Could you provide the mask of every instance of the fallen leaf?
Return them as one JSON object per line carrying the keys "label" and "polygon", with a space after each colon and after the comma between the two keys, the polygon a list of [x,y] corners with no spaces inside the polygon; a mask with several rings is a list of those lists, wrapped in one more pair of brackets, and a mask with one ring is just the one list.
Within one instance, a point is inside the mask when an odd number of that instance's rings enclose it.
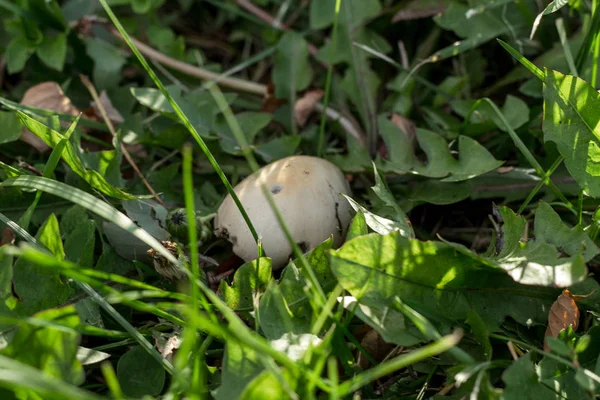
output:
{"label": "fallen leaf", "polygon": [[2,235],[0,239],[0,246],[10,244],[10,245],[14,244],[15,239],[15,235],[13,231],[9,228],[5,228],[2,232]]}
{"label": "fallen leaf", "polygon": [[182,341],[178,333],[168,334],[163,334],[157,331],[152,331],[152,335],[155,341],[155,345],[162,356],[169,361],[171,361],[174,353],[181,345]]}
{"label": "fallen leaf", "polygon": [[[109,120],[115,124],[119,124],[124,122],[124,118],[122,116],[118,111],[113,105],[108,96],[105,90],[102,91],[99,97],[100,102],[106,113]],[[97,117],[102,121],[102,114],[98,106],[95,102],[90,103]]]}
{"label": "fallen leaf", "polygon": [[324,91],[320,89],[315,89],[307,92],[297,101],[294,107],[294,111],[296,120],[299,126],[304,126],[309,117],[312,113],[316,104],[324,95]]}
{"label": "fallen leaf", "polygon": [[[361,345],[372,357],[378,363],[384,360],[390,353],[395,346],[395,345],[385,341],[377,331],[371,328],[364,336],[361,341]],[[370,363],[366,356],[361,352],[359,352],[357,361],[360,367],[364,369],[368,368]]]}
{"label": "fallen leaf", "polygon": [[[558,337],[560,331],[571,325],[573,327],[573,331],[576,331],[579,323],[580,312],[576,304],[576,299],[579,299],[583,296],[573,296],[568,289],[563,291],[563,292],[552,305],[549,312],[548,325],[545,334],[545,338],[550,337]],[[544,350],[549,352],[550,350],[546,340],[544,346]]]}
{"label": "fallen leaf", "polygon": [[275,93],[275,87],[272,82],[268,84],[266,93],[262,103],[261,112],[274,113],[281,105],[285,103],[285,100],[276,98]]}
{"label": "fallen leaf", "polygon": [[448,6],[445,4],[427,4],[422,0],[415,0],[410,3],[397,12],[392,19],[392,23],[403,21],[426,18],[444,12]]}
{"label": "fallen leaf", "polygon": [[411,120],[400,115],[395,113],[394,112],[389,120],[394,124],[414,143],[416,135],[417,128],[415,123]]}
{"label": "fallen leaf", "polygon": [[[26,106],[49,110],[74,116],[78,115],[80,112],[71,102],[69,98],[65,95],[58,83],[49,81],[41,83],[30,88],[26,91],[20,103]],[[29,144],[41,152],[46,152],[49,148],[42,140],[28,130],[24,128],[20,139]]]}

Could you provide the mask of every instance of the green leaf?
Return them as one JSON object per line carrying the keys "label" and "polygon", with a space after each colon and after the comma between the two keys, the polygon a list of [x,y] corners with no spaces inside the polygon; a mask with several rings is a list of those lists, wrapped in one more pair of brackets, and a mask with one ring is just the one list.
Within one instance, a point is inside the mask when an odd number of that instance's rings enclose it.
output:
{"label": "green leaf", "polygon": [[117,366],[117,377],[124,394],[130,397],[139,398],[143,396],[156,396],[162,391],[165,381],[165,371],[161,365],[144,349],[140,346],[136,346],[123,355],[119,360]]}
{"label": "green leaf", "polygon": [[[260,325],[266,338],[270,340],[280,339],[285,333],[310,333],[314,315],[305,291],[305,287],[308,283],[298,266],[297,260],[293,260],[284,270],[278,284],[271,283],[260,300],[258,313]],[[326,253],[331,249],[333,239],[329,238],[307,254],[307,259],[324,290],[331,290],[335,285],[335,279],[331,273]]]}
{"label": "green leaf", "polygon": [[[483,263],[503,269],[516,281],[522,284],[561,287],[568,287],[584,280],[587,275],[585,262],[598,254],[600,250],[583,231],[581,227],[569,228],[563,224],[558,215],[545,203],[541,202],[534,223],[534,232],[536,239],[528,242],[523,242],[522,238],[525,233],[525,220],[506,207],[499,207],[498,210],[503,222],[501,238],[497,244],[496,254],[491,257],[480,257],[463,246],[456,244],[449,244],[464,254],[471,256]],[[559,249],[568,255],[561,256]]]}
{"label": "green leaf", "polygon": [[22,71],[27,61],[35,50],[35,46],[32,45],[28,39],[22,36],[11,39],[7,47],[5,55],[7,63],[7,72],[10,74],[14,74]]}
{"label": "green leaf", "polygon": [[67,28],[67,24],[61,10],[60,6],[56,0],[29,0],[29,7],[30,11],[39,21],[49,25],[58,30],[62,31]]}
{"label": "green leaf", "polygon": [[269,163],[289,156],[294,155],[301,141],[301,136],[284,136],[272,140],[266,143],[255,146],[254,149],[255,153],[259,155],[265,162]]}
{"label": "green leaf", "polygon": [[94,61],[93,78],[98,90],[111,88],[117,86],[121,78],[121,69],[124,65],[126,61],[125,57],[118,48],[103,40],[92,37],[87,39],[87,55]]}
{"label": "green leaf", "polygon": [[337,251],[330,252],[331,268],[339,283],[363,304],[380,306],[388,304],[395,296],[400,296],[401,300],[427,318],[442,322],[462,322],[467,319],[469,310],[481,315],[490,331],[495,330],[507,315],[521,323],[544,323],[547,319],[547,310],[557,295],[556,289],[529,286],[525,292],[522,286],[512,280],[502,269],[489,266],[457,251],[454,246],[439,242],[425,242],[405,238],[396,232],[386,235],[372,234],[358,237],[347,242]]}
{"label": "green leaf", "polygon": [[555,143],[560,153],[565,159],[565,164],[569,172],[581,187],[591,196],[596,197],[600,196],[600,132],[598,124],[600,117],[597,111],[600,106],[600,94],[590,85],[581,79],[546,69],[544,81],[544,119],[543,123],[544,139]]}
{"label": "green leaf", "polygon": [[45,178],[36,176],[21,176],[0,182],[0,186],[7,187],[21,187],[40,190],[71,201],[114,223],[156,250],[171,262],[179,265],[179,261],[163,246],[152,236],[133,223],[129,218],[109,204],[81,190],[65,184]]}
{"label": "green leaf", "polygon": [[280,40],[275,58],[275,66],[272,73],[272,79],[275,86],[275,95],[277,98],[288,99],[295,95],[299,91],[304,90],[310,84],[312,77],[312,70],[308,58],[309,55],[307,42],[302,36],[291,31],[284,34]]}
{"label": "green leaf", "polygon": [[265,289],[271,277],[272,271],[271,262],[271,258],[260,258],[244,264],[236,271],[231,287],[222,279],[219,289],[224,300],[230,308],[237,310],[252,311],[254,308],[254,296]]}
{"label": "green leaf", "polygon": [[436,52],[429,58],[433,63],[474,48],[490,40],[506,34],[511,34],[530,23],[523,16],[518,8],[514,5],[512,0],[501,0],[488,2],[479,6],[470,7],[454,1],[443,14],[434,17],[434,21],[442,28],[453,31],[459,36],[464,39]]}
{"label": "green leaf", "polygon": [[[14,265],[13,274],[14,289],[20,300],[14,311],[19,315],[29,316],[41,310],[59,306],[65,302],[74,292],[73,288],[61,280],[59,272],[40,267],[33,263],[19,258]],[[58,221],[52,213],[39,230],[36,236],[39,244],[47,248],[60,260],[64,259],[64,253]]]}
{"label": "green leaf", "polygon": [[371,187],[371,188],[377,196],[383,201],[385,205],[393,209],[394,213],[393,219],[396,221],[400,221],[400,223],[404,225],[405,229],[412,230],[411,226],[410,221],[405,212],[401,209],[393,195],[390,191],[385,180],[380,174],[374,162],[373,165],[374,173],[376,185]]}
{"label": "green leaf", "polygon": [[0,352],[0,354],[7,356],[38,369],[50,376],[58,378],[69,384],[78,385],[82,384],[85,378],[83,369],[76,357],[78,344],[80,338],[75,329],[81,324],[73,305],[64,307],[42,311],[35,316],[36,320],[49,321],[65,327],[65,329],[58,329],[49,326],[45,327],[31,325],[25,322],[20,324],[8,346]]}
{"label": "green leaf", "polygon": [[541,383],[538,375],[536,374],[535,367],[531,359],[531,353],[527,353],[516,361],[502,373],[502,378],[506,386],[503,392],[503,399],[508,400],[524,400],[528,399],[551,400],[556,400],[556,395],[552,389]]}
{"label": "green leaf", "polygon": [[485,359],[488,361],[492,361],[492,346],[490,342],[489,333],[482,318],[476,313],[474,311],[470,310],[466,321],[469,325],[473,334],[478,342],[483,347]]}
{"label": "green leaf", "polygon": [[239,397],[249,382],[257,376],[264,368],[258,360],[258,355],[254,349],[242,345],[238,342],[233,340],[228,340],[225,346],[225,351],[221,376],[221,386],[216,390],[215,397],[216,400],[227,400],[239,398]]}
{"label": "green leaf", "polygon": [[356,237],[368,234],[368,227],[366,221],[365,214],[360,210],[358,210],[353,218],[348,230],[346,238],[346,242]]}
{"label": "green leaf", "polygon": [[[272,114],[251,112],[243,112],[235,116],[240,126],[244,127],[243,132],[249,145],[253,144],[257,135],[272,121]],[[213,128],[215,132],[219,135],[221,148],[227,153],[237,155],[242,155],[242,150],[224,117],[218,117]]]}
{"label": "green leaf", "polygon": [[96,223],[90,219],[80,220],[78,225],[65,239],[64,247],[66,258],[70,261],[84,268],[93,268],[94,255],[95,239]]}
{"label": "green leaf", "polygon": [[371,212],[346,195],[343,195],[349,202],[353,209],[357,212],[361,212],[364,216],[367,225],[374,231],[380,234],[386,234],[398,231],[402,236],[409,237],[413,237],[414,233],[408,219],[404,219],[400,221],[396,221],[381,217]]}
{"label": "green leaf", "polygon": [[555,12],[559,10],[563,7],[568,4],[569,0],[553,0],[548,4],[542,12],[537,15],[534,21],[530,35],[531,40],[535,34],[543,16],[548,15]]}
{"label": "green leaf", "polygon": [[67,49],[67,39],[66,35],[61,33],[52,38],[45,36],[41,45],[36,49],[36,53],[41,60],[49,67],[59,71],[63,70]]}
{"label": "green leaf", "polygon": [[387,146],[389,154],[389,161],[385,161],[380,169],[386,172],[405,173],[410,172],[433,178],[444,178],[441,182],[455,182],[467,180],[495,169],[504,164],[492,156],[487,149],[469,137],[459,135],[458,144],[458,160],[452,155],[445,139],[433,132],[423,129],[417,129],[416,138],[419,145],[427,157],[427,163],[420,162],[416,155],[411,141],[399,128],[386,118],[380,117],[379,122],[382,137]]}
{"label": "green leaf", "polygon": [[19,139],[21,135],[21,125],[18,118],[16,114],[12,112],[0,112],[0,144],[8,143],[15,141]]}
{"label": "green leaf", "polygon": [[358,303],[354,297],[350,296],[344,296],[341,301],[343,307],[350,311],[354,309],[354,315],[377,331],[386,342],[402,346],[413,346],[426,340],[415,326],[409,323],[402,313],[385,305],[369,305]]}
{"label": "green leaf", "polygon": [[[83,163],[79,157],[73,145],[68,140],[62,153],[62,158],[73,171],[82,178],[94,188],[109,196],[121,199],[136,199],[136,197],[125,192],[109,184],[101,174],[94,170],[86,169]],[[49,146],[53,148],[59,144],[65,137],[64,135],[39,122],[26,114],[18,111],[17,114],[23,124],[33,133],[45,142]]]}
{"label": "green leaf", "polygon": [[456,203],[468,198],[472,192],[472,185],[470,181],[454,182],[444,182],[437,180],[430,179],[415,183],[411,188],[408,198],[414,201],[421,201],[437,205],[444,205]]}

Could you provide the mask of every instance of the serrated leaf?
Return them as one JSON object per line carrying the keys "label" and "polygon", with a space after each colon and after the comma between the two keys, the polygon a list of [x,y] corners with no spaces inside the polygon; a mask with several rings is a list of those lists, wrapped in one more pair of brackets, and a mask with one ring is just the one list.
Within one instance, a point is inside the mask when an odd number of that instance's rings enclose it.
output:
{"label": "serrated leaf", "polygon": [[600,130],[597,110],[600,106],[600,94],[590,85],[581,79],[568,75],[564,75],[556,71],[546,70],[544,81],[544,119],[543,123],[544,139],[555,143],[560,153],[565,159],[565,164],[569,172],[581,187],[592,196],[596,197],[600,195]]}
{"label": "serrated leaf", "polygon": [[374,231],[380,234],[386,234],[398,231],[402,236],[409,237],[413,237],[414,233],[410,224],[407,218],[400,221],[391,220],[377,215],[371,212],[346,195],[344,196],[349,202],[352,207],[355,211],[363,213],[367,225]]}
{"label": "serrated leaf", "polygon": [[547,316],[544,311],[552,302],[556,293],[555,288],[531,287],[526,291],[501,269],[488,265],[456,251],[456,247],[440,242],[422,242],[415,239],[408,239],[395,232],[387,235],[370,234],[348,241],[337,251],[330,252],[331,268],[339,283],[353,296],[361,296],[361,303],[369,305],[386,305],[396,296],[425,317],[444,322],[463,321],[467,318],[469,310],[473,310],[483,318],[489,331],[494,331],[507,315],[521,323],[545,323]]}
{"label": "serrated leaf", "polygon": [[270,258],[263,257],[244,264],[235,273],[231,287],[225,281],[221,281],[219,289],[224,300],[232,310],[254,311],[254,296],[265,289],[272,275],[272,266]]}

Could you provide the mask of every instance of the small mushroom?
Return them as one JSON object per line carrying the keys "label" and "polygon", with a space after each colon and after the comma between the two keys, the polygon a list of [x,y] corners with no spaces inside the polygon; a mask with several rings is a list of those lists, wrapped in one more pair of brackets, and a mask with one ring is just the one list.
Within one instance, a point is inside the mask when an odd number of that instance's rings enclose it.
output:
{"label": "small mushroom", "polygon": [[[292,255],[292,250],[261,187],[264,183],[270,191],[291,232],[293,238],[304,252],[312,249],[332,235],[334,246],[341,245],[351,218],[351,207],[348,202],[340,193],[351,195],[350,189],[344,175],[335,165],[321,158],[306,156],[291,156],[267,165],[238,184],[234,189],[261,239],[266,255],[271,257],[274,270],[285,266]],[[235,203],[229,194],[219,208],[215,220],[216,235],[228,239],[233,245],[233,252],[247,262],[257,257],[257,247],[252,235]]]}

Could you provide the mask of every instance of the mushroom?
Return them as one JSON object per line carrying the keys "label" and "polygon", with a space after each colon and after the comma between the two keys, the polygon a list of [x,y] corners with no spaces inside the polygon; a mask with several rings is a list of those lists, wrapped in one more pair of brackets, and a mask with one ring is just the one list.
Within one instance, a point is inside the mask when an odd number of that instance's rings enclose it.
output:
{"label": "mushroom", "polygon": [[[278,269],[286,265],[292,255],[292,249],[282,229],[261,188],[263,184],[269,189],[276,205],[282,214],[294,240],[305,253],[333,235],[333,246],[341,246],[351,218],[351,206],[341,193],[351,195],[349,186],[342,172],[330,162],[320,158],[308,156],[291,156],[270,164],[249,176],[235,187],[235,191],[261,239],[266,255],[272,259],[273,269]],[[233,252],[247,262],[257,258],[257,247],[253,237],[232,197],[228,195],[219,208],[215,220],[215,234],[229,240],[233,245]]]}

